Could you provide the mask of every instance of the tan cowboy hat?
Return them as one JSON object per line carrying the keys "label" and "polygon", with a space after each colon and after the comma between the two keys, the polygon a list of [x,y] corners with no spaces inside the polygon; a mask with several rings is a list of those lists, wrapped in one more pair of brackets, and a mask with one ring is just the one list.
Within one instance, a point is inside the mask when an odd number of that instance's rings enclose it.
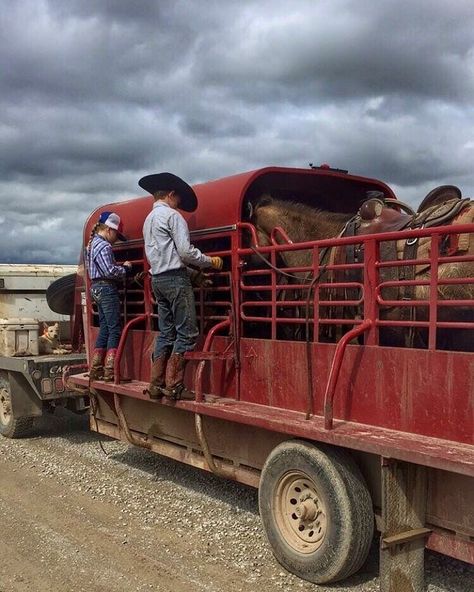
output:
{"label": "tan cowboy hat", "polygon": [[193,212],[197,207],[197,198],[195,193],[191,186],[186,183],[183,179],[169,172],[165,172],[161,173],[148,175],[141,178],[138,183],[141,188],[153,195],[156,191],[173,191],[181,197],[179,208],[186,211]]}

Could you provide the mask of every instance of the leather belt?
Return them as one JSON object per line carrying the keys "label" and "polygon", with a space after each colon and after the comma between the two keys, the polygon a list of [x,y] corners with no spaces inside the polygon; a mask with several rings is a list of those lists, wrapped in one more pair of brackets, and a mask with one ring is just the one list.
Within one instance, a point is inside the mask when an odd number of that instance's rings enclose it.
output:
{"label": "leather belt", "polygon": [[94,278],[96,279],[92,279],[91,282],[93,284],[100,283],[104,283],[113,285],[117,285],[117,281],[115,280],[104,278]]}

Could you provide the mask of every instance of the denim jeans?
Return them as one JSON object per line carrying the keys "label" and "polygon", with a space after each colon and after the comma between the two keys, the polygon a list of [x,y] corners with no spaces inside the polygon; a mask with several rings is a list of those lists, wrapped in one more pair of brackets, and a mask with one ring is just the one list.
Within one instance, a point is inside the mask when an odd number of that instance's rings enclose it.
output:
{"label": "denim jeans", "polygon": [[118,347],[122,330],[120,312],[120,300],[117,286],[109,283],[96,282],[91,286],[91,296],[97,305],[99,314],[99,333],[96,342],[95,347],[99,349],[114,349]]}
{"label": "denim jeans", "polygon": [[153,360],[165,352],[183,353],[194,349],[199,332],[197,326],[194,294],[189,276],[186,269],[179,269],[152,276],[152,285],[158,308],[158,320],[159,334],[155,342]]}

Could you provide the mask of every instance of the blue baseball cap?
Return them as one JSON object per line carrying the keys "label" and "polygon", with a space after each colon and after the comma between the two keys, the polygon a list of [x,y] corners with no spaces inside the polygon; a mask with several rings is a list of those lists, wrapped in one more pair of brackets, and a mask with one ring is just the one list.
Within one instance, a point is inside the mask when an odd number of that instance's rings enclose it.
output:
{"label": "blue baseball cap", "polygon": [[100,213],[99,219],[99,223],[103,224],[117,231],[117,235],[119,240],[123,241],[127,240],[123,233],[123,225],[120,218],[116,213],[107,211]]}

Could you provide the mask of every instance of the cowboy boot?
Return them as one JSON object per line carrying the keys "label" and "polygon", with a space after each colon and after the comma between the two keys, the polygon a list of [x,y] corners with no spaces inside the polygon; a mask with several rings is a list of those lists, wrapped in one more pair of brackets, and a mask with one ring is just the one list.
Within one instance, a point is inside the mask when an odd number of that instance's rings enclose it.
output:
{"label": "cowboy boot", "polygon": [[151,378],[148,390],[150,399],[158,399],[162,397],[165,386],[165,378],[167,363],[171,353],[166,351],[153,360],[151,371]]}
{"label": "cowboy boot", "polygon": [[95,348],[92,354],[91,364],[89,372],[89,377],[90,381],[103,380],[104,376],[104,360],[106,352],[105,348]]}
{"label": "cowboy boot", "polygon": [[106,355],[104,367],[104,382],[113,382],[115,377],[114,368],[115,361],[117,350],[116,348],[108,350]]}
{"label": "cowboy boot", "polygon": [[173,353],[168,361],[166,369],[166,387],[163,391],[164,396],[174,400],[186,399],[189,400],[194,399],[194,393],[186,389],[183,382],[186,362],[183,353]]}

